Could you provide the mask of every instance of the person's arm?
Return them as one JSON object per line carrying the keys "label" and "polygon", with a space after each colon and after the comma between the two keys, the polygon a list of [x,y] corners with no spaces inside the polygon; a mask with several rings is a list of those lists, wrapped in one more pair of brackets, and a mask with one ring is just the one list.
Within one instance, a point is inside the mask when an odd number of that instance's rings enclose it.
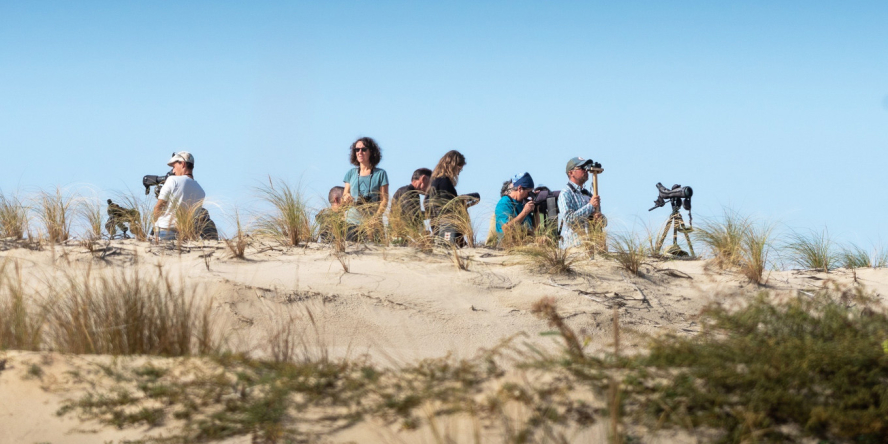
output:
{"label": "person's arm", "polygon": [[153,221],[156,222],[166,209],[168,202],[162,199],[158,199],[158,200],[153,212]]}
{"label": "person's arm", "polygon": [[160,192],[158,195],[158,201],[153,212],[153,221],[156,222],[161,216],[169,204],[169,199],[172,194],[174,183],[176,179],[171,177],[166,180],[161,188]]}
{"label": "person's arm", "polygon": [[594,213],[596,209],[594,205],[588,203],[575,210],[571,208],[571,206],[568,201],[568,197],[569,193],[562,192],[559,196],[558,201],[559,211],[563,216],[565,225],[572,226],[578,223],[578,221],[584,220]]}
{"label": "person's arm", "polygon": [[535,206],[533,202],[527,202],[520,213],[508,222],[502,225],[502,229],[505,234],[507,229],[511,229],[516,227],[516,225],[520,226],[524,223],[524,219],[533,211]]}
{"label": "person's arm", "polygon": [[380,203],[379,208],[376,215],[381,217],[385,211],[387,207],[389,198],[389,185],[381,185],[379,192],[380,199]]}
{"label": "person's arm", "polygon": [[343,204],[348,203],[352,200],[352,197],[350,193],[350,183],[348,182],[344,182],[344,188],[343,192],[342,201]]}

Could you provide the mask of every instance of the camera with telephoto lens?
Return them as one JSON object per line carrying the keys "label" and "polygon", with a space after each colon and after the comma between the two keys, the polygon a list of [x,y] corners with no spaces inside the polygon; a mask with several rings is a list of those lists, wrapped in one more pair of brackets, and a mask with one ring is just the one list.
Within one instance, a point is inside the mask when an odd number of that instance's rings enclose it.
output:
{"label": "camera with telephoto lens", "polygon": [[165,182],[169,177],[175,175],[172,169],[165,175],[160,176],[156,175],[145,175],[142,182],[145,189],[145,194],[148,195],[151,187],[154,186],[155,188],[155,197],[159,197],[160,191]]}
{"label": "camera with telephoto lens", "polygon": [[673,207],[673,211],[677,211],[678,207],[683,207],[686,211],[691,211],[691,198],[693,195],[693,190],[690,186],[673,185],[672,189],[668,189],[661,183],[656,184],[659,193],[658,197],[654,202],[656,205],[648,210],[651,211],[665,205],[667,199],[670,200]]}

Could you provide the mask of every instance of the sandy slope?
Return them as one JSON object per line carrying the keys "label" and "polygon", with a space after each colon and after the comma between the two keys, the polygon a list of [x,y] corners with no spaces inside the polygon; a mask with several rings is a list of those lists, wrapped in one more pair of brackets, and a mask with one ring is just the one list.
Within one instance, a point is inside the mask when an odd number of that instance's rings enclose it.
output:
{"label": "sandy slope", "polygon": [[[397,365],[449,353],[464,358],[520,332],[544,348],[558,346],[554,338],[538,336],[551,328],[530,313],[532,304],[543,296],[556,298],[560,312],[572,326],[590,338],[590,349],[611,347],[613,309],[618,309],[624,346],[630,349],[644,346],[646,335],[668,332],[691,334],[697,331],[696,315],[705,304],[738,293],[758,290],[736,274],[708,269],[705,261],[648,261],[642,277],[631,277],[614,262],[602,259],[579,261],[574,275],[555,276],[533,271],[523,258],[485,249],[460,251],[469,263],[468,272],[457,269],[448,253],[425,254],[406,248],[361,247],[347,255],[348,273],[324,245],[290,249],[268,246],[248,250],[247,260],[232,259],[220,243],[179,253],[132,241],[114,241],[104,253],[91,253],[74,246],[47,251],[7,249],[0,256],[20,264],[25,285],[38,290],[67,276],[85,272],[102,273],[137,269],[145,275],[160,271],[194,289],[196,295],[213,303],[213,313],[232,345],[260,357],[266,353],[267,334],[286,321],[306,330],[308,353],[328,352],[337,357],[368,353],[383,365]],[[104,357],[78,357],[7,351],[7,370],[0,372],[0,443],[55,442],[98,442],[142,437],[147,430],[115,430],[54,415],[62,398],[77,393],[65,372]],[[767,287],[774,290],[817,289],[829,280],[852,282],[852,272],[841,270],[829,274],[793,270],[771,274]],[[888,270],[865,270],[857,272],[858,281],[882,297],[888,293]],[[374,431],[384,437],[368,437],[366,427],[343,432],[336,438],[348,441],[397,441],[383,427]],[[41,379],[27,375],[31,363],[39,362],[46,372]],[[309,312],[318,327],[311,327]]]}

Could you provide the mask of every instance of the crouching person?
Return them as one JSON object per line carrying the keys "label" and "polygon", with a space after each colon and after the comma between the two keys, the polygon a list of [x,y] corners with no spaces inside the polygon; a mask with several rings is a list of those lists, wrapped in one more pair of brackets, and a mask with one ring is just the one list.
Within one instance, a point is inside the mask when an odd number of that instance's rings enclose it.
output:
{"label": "crouching person", "polygon": [[509,191],[498,202],[495,209],[495,230],[501,246],[507,245],[532,233],[533,229],[533,220],[534,202],[527,200],[534,187],[534,182],[530,174],[525,172],[514,176]]}
{"label": "crouching person", "polygon": [[210,238],[218,238],[214,225],[210,219],[209,214],[202,206],[205,196],[205,192],[193,176],[194,162],[194,156],[185,150],[174,154],[167,164],[172,167],[174,176],[168,177],[160,191],[157,204],[154,209],[155,235],[158,240],[175,240],[181,235],[183,239]]}
{"label": "crouching person", "polygon": [[330,243],[338,239],[343,241],[345,237],[346,226],[345,217],[342,204],[344,190],[344,186],[333,186],[328,193],[328,201],[330,206],[319,211],[315,218],[316,223],[318,227],[318,238],[319,242]]}

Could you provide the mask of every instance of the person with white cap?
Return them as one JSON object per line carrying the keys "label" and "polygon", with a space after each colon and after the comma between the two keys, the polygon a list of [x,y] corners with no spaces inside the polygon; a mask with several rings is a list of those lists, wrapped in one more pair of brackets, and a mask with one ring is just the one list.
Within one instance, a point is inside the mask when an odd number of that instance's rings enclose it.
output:
{"label": "person with white cap", "polygon": [[193,155],[185,150],[173,154],[167,165],[172,167],[174,176],[170,176],[166,179],[158,197],[158,201],[154,209],[155,230],[159,240],[175,240],[177,235],[175,211],[179,208],[186,208],[196,215],[205,197],[205,192],[193,177],[194,161]]}
{"label": "person with white cap", "polygon": [[513,175],[511,187],[508,193],[500,198],[495,208],[495,228],[497,234],[501,240],[507,231],[521,227],[529,231],[533,230],[533,217],[534,203],[527,199],[529,195],[534,188],[534,181],[529,173],[525,172]]}
{"label": "person with white cap", "polygon": [[557,201],[559,213],[559,225],[561,229],[562,247],[566,248],[577,246],[581,243],[580,233],[588,233],[591,218],[600,218],[600,196],[594,196],[582,187],[589,179],[588,165],[592,164],[592,160],[579,157],[574,157],[567,162],[566,173],[569,180],[566,188],[561,191]]}

